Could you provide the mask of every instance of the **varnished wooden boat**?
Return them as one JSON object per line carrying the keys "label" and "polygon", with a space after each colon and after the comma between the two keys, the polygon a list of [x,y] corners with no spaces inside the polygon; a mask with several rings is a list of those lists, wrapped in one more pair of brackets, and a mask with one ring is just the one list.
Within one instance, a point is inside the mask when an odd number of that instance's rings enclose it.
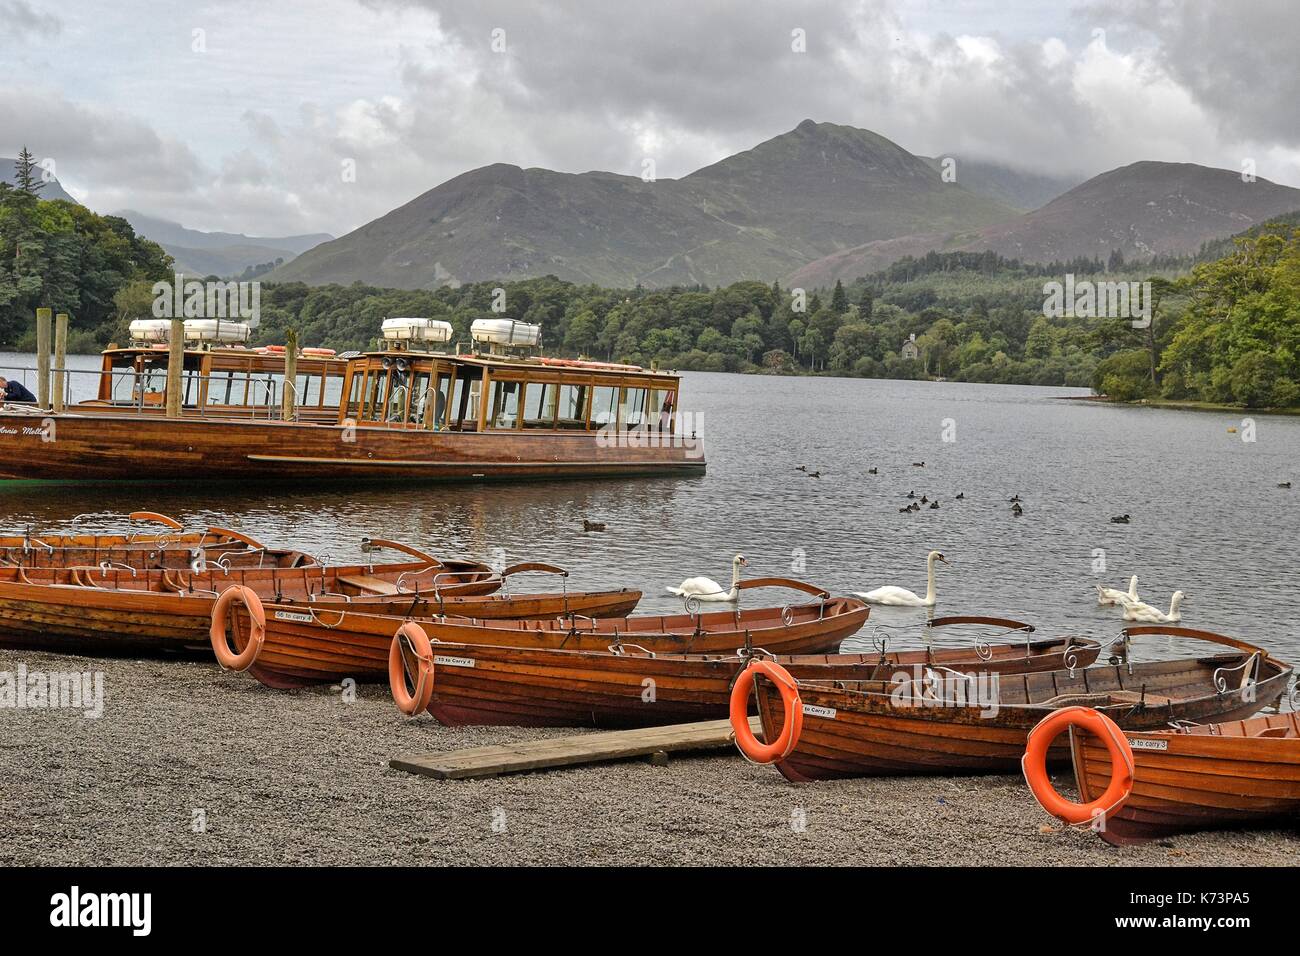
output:
{"label": "varnished wooden boat", "polygon": [[[735,653],[724,655],[652,655],[633,649],[579,651],[437,643],[424,655],[403,636],[395,640],[402,656],[404,688],[411,694],[420,682],[421,668],[432,694],[425,709],[444,724],[632,727],[725,718],[732,685],[746,659]],[[867,679],[886,676],[900,667],[919,664],[1021,668],[1057,664],[1066,656],[1084,665],[1095,659],[1099,645],[1076,638],[1024,644],[922,649],[889,653],[783,655],[774,659],[800,679]]]}
{"label": "varnished wooden boat", "polygon": [[[235,408],[219,406],[219,414],[208,418],[197,403],[217,385],[211,370],[188,361],[180,416],[167,418],[126,405],[53,411],[12,406],[0,409],[0,429],[7,437],[0,478],[48,480],[275,480],[290,488],[307,481],[404,481],[565,478],[603,476],[702,474],[706,466],[701,441],[679,414],[680,376],[666,371],[603,362],[556,359],[525,354],[527,347],[500,349],[490,335],[471,352],[420,351],[414,343],[386,342],[380,350],[348,358],[332,408],[317,407],[311,421],[234,416]],[[274,402],[264,403],[245,374],[242,401],[248,408],[274,410]],[[285,387],[272,368],[257,373],[268,395]],[[165,404],[166,394],[146,385],[144,394],[154,406]],[[319,420],[327,409],[333,413],[328,423]],[[164,390],[166,377],[153,376]]]}
{"label": "varnished wooden boat", "polygon": [[153,512],[134,512],[127,517],[130,522],[161,525],[171,530],[163,532],[134,531],[123,534],[72,534],[42,533],[0,536],[0,567],[66,568],[106,564],[134,568],[167,568],[184,569],[204,566],[210,562],[219,567],[301,567],[317,563],[313,556],[293,549],[269,548],[246,534],[227,528],[211,527],[199,532],[187,532],[176,519]]}
{"label": "varnished wooden boat", "polygon": [[97,650],[139,649],[210,650],[208,635],[212,607],[221,590],[237,584],[291,607],[331,608],[362,607],[377,613],[401,613],[426,608],[473,610],[488,615],[535,614],[539,609],[559,614],[566,606],[589,616],[605,613],[623,614],[639,600],[638,592],[610,592],[498,595],[503,583],[513,575],[538,568],[534,564],[517,565],[499,574],[480,562],[438,559],[424,554],[420,559],[396,564],[322,565],[294,568],[215,568],[199,573],[177,570],[140,570],[124,567],[0,568],[0,644]]}
{"label": "varnished wooden boat", "polygon": [[[1210,632],[1179,629],[1180,635],[1229,646],[1234,652],[1185,660],[1117,664],[1074,670],[997,677],[996,707],[975,703],[970,683],[942,670],[931,673],[948,682],[927,698],[928,673],[918,682],[914,673],[893,681],[797,681],[804,725],[792,750],[776,764],[782,774],[794,781],[859,776],[1009,772],[1018,770],[1029,730],[1046,714],[1060,707],[1082,704],[1107,714],[1123,729],[1156,729],[1178,721],[1226,721],[1246,718],[1279,700],[1293,669],[1255,646]],[[777,740],[784,725],[785,713],[779,688],[762,678],[755,684],[765,740]],[[1129,628],[1124,638],[1158,632],[1160,628]],[[1061,744],[1050,755],[1055,762],[1068,759],[1068,750]]]}
{"label": "varnished wooden boat", "polygon": [[[1134,762],[1132,790],[1124,802],[1105,816],[1104,826],[1096,828],[1099,836],[1115,845],[1133,844],[1188,831],[1255,826],[1283,822],[1291,826],[1300,820],[1300,715],[1293,712],[1146,732],[1126,731]],[[1110,784],[1111,766],[1107,749],[1089,734],[1073,733],[1071,747],[1075,777],[1083,802],[1097,800]]]}
{"label": "varnished wooden boat", "polygon": [[[868,607],[856,599],[836,598],[810,584],[767,577],[744,582],[747,587],[784,586],[815,594],[817,601],[792,606],[673,615],[642,615],[594,620],[577,615],[551,620],[490,621],[449,617],[413,618],[435,644],[608,651],[611,647],[654,654],[734,654],[738,648],[758,648],[770,653],[814,653],[835,650],[844,639],[857,632],[868,617]],[[214,625],[214,650],[222,640],[234,654],[245,654],[252,640],[259,646],[245,669],[268,686],[285,687],[336,681],[347,676],[359,680],[386,680],[390,650],[395,632],[407,619],[342,610],[313,613],[300,607],[265,605],[254,611],[261,622],[256,638],[247,604],[242,600],[232,603],[228,631]]]}

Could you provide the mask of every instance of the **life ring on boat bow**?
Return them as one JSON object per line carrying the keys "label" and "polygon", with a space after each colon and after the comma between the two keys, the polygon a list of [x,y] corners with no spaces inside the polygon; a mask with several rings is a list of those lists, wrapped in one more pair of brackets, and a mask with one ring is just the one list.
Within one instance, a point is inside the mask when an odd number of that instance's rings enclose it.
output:
{"label": "life ring on boat bow", "polygon": [[[800,737],[803,724],[803,705],[799,695],[797,682],[784,667],[774,661],[752,657],[738,676],[732,688],[729,703],[730,720],[737,746],[745,757],[756,763],[767,764],[783,760],[792,752]],[[781,733],[775,741],[768,743],[759,742],[751,730],[748,713],[748,699],[756,678],[760,673],[778,686],[785,714],[785,720]]]}
{"label": "life ring on boat bow", "polygon": [[[259,655],[265,639],[265,612],[258,595],[251,589],[242,585],[232,585],[224,590],[217,599],[211,611],[210,642],[218,661],[223,668],[236,671],[244,671],[254,663]],[[230,606],[237,600],[242,602],[248,610],[250,621],[248,642],[238,654],[232,650],[227,639],[227,627]]]}
{"label": "life ring on boat bow", "polygon": [[[1035,798],[1047,812],[1071,824],[1089,824],[1099,812],[1103,815],[1120,809],[1133,791],[1134,759],[1131,744],[1111,718],[1091,708],[1073,706],[1056,710],[1038,723],[1029,733],[1021,769]],[[1055,739],[1069,727],[1076,727],[1097,737],[1104,743],[1110,756],[1111,766],[1110,784],[1103,794],[1091,802],[1080,804],[1062,798],[1051,785],[1046,766],[1048,752]]]}
{"label": "life ring on boat bow", "polygon": [[[388,670],[390,688],[396,707],[407,716],[415,716],[428,707],[434,690],[434,665],[431,643],[424,629],[413,621],[406,621],[396,631],[390,646]],[[402,645],[403,640],[408,642],[417,660],[414,691],[408,690],[406,669]]]}

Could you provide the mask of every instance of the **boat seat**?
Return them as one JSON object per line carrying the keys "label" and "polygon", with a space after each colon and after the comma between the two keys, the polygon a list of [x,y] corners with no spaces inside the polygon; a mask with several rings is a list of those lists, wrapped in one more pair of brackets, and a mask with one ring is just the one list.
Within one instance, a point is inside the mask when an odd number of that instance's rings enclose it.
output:
{"label": "boat seat", "polygon": [[1291,728],[1287,727],[1267,727],[1249,735],[1255,738],[1285,738],[1290,736],[1291,732]]}
{"label": "boat seat", "polygon": [[336,580],[341,584],[347,585],[376,594],[393,595],[400,593],[395,584],[369,575],[356,575],[339,575]]}
{"label": "boat seat", "polygon": [[1147,707],[1166,706],[1174,701],[1169,697],[1148,692],[1144,694],[1138,691],[1114,691],[1109,696],[1117,703],[1123,703],[1136,704],[1143,701]]}

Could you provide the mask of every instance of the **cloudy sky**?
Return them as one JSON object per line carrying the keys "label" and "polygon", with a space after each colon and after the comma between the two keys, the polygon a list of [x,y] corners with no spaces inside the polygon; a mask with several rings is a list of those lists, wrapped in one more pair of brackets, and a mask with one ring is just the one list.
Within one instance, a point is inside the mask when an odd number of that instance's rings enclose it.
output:
{"label": "cloudy sky", "polygon": [[196,227],[268,235],[321,231],[342,234],[466,170],[495,161],[575,172],[600,169],[636,175],[651,156],[660,177],[678,177],[810,119],[869,127],[917,153],[987,157],[1026,169],[1088,175],[1144,158],[1237,168],[1252,158],[1259,176],[1300,187],[1300,18],[1290,0],[1102,0],[1076,4],[1019,0],[393,0],[178,0],[0,0],[0,156],[13,156],[22,144],[50,160],[64,186],[96,211],[138,210]]}

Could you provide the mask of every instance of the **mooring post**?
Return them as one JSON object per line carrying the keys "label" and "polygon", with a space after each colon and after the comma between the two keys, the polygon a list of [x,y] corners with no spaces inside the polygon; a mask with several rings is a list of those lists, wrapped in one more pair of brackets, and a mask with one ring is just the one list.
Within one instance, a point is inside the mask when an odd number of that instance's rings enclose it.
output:
{"label": "mooring post", "polygon": [[41,409],[50,409],[50,349],[52,314],[52,308],[37,308],[37,394],[38,404]]}
{"label": "mooring post", "polygon": [[69,317],[68,313],[58,313],[55,317],[54,350],[54,371],[52,385],[53,403],[53,409],[56,413],[65,411],[67,395],[65,393],[67,339],[68,333]]}
{"label": "mooring post", "polygon": [[184,334],[184,321],[180,318],[172,318],[171,324],[166,384],[166,418],[180,418],[182,413],[182,379],[185,343]]}
{"label": "mooring post", "polygon": [[283,421],[291,421],[295,418],[296,388],[297,339],[296,331],[289,329],[286,335],[284,380],[282,394],[282,403],[281,416]]}

